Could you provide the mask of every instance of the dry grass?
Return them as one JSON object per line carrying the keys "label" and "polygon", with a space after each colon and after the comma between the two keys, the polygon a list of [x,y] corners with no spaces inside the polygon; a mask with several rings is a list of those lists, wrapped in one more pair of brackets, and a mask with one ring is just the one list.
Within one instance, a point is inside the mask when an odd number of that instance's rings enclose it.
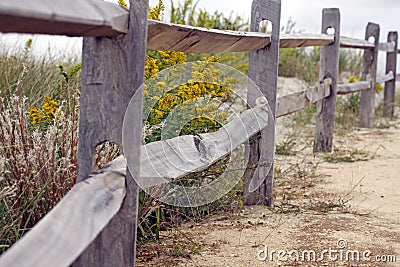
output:
{"label": "dry grass", "polygon": [[0,164],[0,182],[3,194],[0,200],[1,230],[1,246],[5,248],[12,244],[36,223],[65,195],[75,182],[77,161],[76,155],[77,141],[76,135],[70,133],[77,133],[77,124],[69,117],[62,117],[44,131],[32,129],[27,117],[27,108],[25,98],[14,96],[7,99],[0,98]]}

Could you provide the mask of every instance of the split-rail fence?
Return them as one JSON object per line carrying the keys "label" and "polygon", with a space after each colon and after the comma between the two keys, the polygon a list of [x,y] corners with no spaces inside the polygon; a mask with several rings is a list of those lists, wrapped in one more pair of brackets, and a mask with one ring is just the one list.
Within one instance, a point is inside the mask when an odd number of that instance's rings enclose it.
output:
{"label": "split-rail fence", "polygon": [[[316,129],[314,147],[314,152],[329,152],[332,148],[336,95],[361,92],[360,117],[360,127],[374,127],[375,83],[384,81],[384,115],[390,117],[394,116],[394,104],[398,32],[390,32],[386,43],[379,43],[380,28],[378,24],[368,23],[364,40],[340,36],[340,13],[338,9],[323,9],[321,34],[280,34],[281,0],[253,0],[250,32],[238,32],[207,29],[155,21],[147,19],[148,0],[130,0],[130,9],[99,0],[1,0],[0,5],[0,32],[30,33],[75,36],[83,36],[82,71],[78,160],[78,182],[56,207],[20,240],[0,257],[0,267],[49,266],[134,266],[136,243],[136,227],[138,203],[138,185],[132,177],[151,177],[151,161],[163,162],[163,158],[157,152],[160,142],[142,146],[142,107],[141,98],[129,109],[135,121],[129,127],[132,134],[126,144],[137,156],[133,167],[128,171],[123,157],[117,158],[104,169],[92,174],[92,159],[96,146],[106,141],[111,141],[122,147],[122,130],[124,115],[130,100],[143,83],[146,49],[202,53],[250,51],[249,66],[249,77],[260,89],[268,101],[272,113],[271,117],[265,103],[244,112],[211,136],[203,136],[202,141],[218,140],[222,142],[227,131],[233,141],[229,146],[231,150],[252,137],[252,141],[248,148],[249,164],[258,168],[248,168],[245,173],[244,201],[246,205],[273,205],[273,168],[264,167],[258,162],[274,162],[275,130],[273,124],[268,121],[300,110],[317,102]],[[277,98],[278,57],[280,48],[292,48],[321,45],[320,84],[309,89]],[[349,84],[338,84],[339,47],[364,49],[363,81]],[[192,136],[184,136],[161,142],[184,142],[192,156],[200,156]],[[387,52],[386,73],[377,81],[377,62],[378,50]],[[272,25],[272,30],[269,34],[259,32],[260,23],[267,19]],[[256,178],[263,183],[255,190],[248,190],[249,181]],[[173,173],[168,164],[159,164],[159,173]],[[220,157],[230,153],[222,144],[218,149]],[[193,170],[207,168],[213,161],[203,165],[194,166]],[[248,95],[248,103],[255,102],[254,96]],[[167,152],[179,156],[180,151],[172,150]],[[175,173],[174,179],[188,173]],[[328,29],[333,29],[333,33],[328,34]]]}

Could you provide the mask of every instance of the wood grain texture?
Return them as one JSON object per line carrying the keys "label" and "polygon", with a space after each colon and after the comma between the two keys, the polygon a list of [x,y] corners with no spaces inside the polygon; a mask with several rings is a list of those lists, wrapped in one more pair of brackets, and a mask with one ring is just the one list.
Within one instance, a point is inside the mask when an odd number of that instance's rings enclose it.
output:
{"label": "wood grain texture", "polygon": [[130,8],[129,29],[127,34],[118,39],[100,38],[84,38],[82,73],[78,157],[78,178],[81,182],[91,173],[93,154],[97,145],[105,141],[111,141],[117,144],[122,148],[122,128],[124,116],[130,99],[136,93],[138,101],[131,110],[132,128],[128,129],[131,135],[126,141],[130,150],[138,156],[133,168],[127,173],[126,184],[126,197],[121,209],[97,238],[77,260],[73,267],[108,266],[131,267],[135,260],[138,199],[138,187],[133,177],[139,177],[142,127],[142,106],[143,94],[142,90],[138,90],[143,83],[146,51],[148,0],[130,0]]}
{"label": "wood grain texture", "polygon": [[[281,0],[254,0],[252,4],[251,31],[259,32],[259,25],[262,20],[269,20],[272,24],[272,29],[271,44],[266,48],[250,52],[249,61],[249,77],[268,100],[272,113],[269,121],[275,121],[276,101],[278,69],[279,45]],[[244,179],[244,185],[243,200],[245,205],[254,205],[263,204],[269,206],[273,206],[273,167],[275,140],[275,125],[271,123],[250,141],[250,145],[245,152],[249,155],[248,167],[245,172]],[[253,106],[258,96],[252,88],[253,85],[249,85],[248,98],[248,105]]]}
{"label": "wood grain texture", "polygon": [[118,211],[120,208],[125,196],[125,178],[122,174],[115,172],[107,172],[93,177],[75,185],[59,203],[21,239],[4,254],[0,258],[0,267],[9,267],[13,266],[24,267],[38,266],[45,267],[62,267],[69,266],[96,237]]}
{"label": "wood grain texture", "polygon": [[280,48],[295,48],[299,47],[316,46],[324,46],[332,43],[334,40],[332,35],[322,34],[299,33],[292,33],[290,34],[281,34],[280,39]]}
{"label": "wood grain texture", "polygon": [[330,95],[330,85],[320,84],[309,89],[280,97],[277,99],[276,116],[277,118],[282,117],[303,109],[306,107],[319,101]]}
{"label": "wood grain texture", "polygon": [[397,70],[397,53],[396,53],[398,45],[398,31],[394,32],[389,32],[387,42],[393,44],[393,51],[388,51],[386,58],[386,73],[390,73],[393,78],[389,80],[385,80],[384,95],[383,117],[394,118],[395,99],[396,81],[395,79]]}
{"label": "wood grain texture", "polygon": [[184,25],[173,24],[159,21],[149,20],[148,45],[148,49],[159,50],[166,50],[186,52],[199,53],[236,52],[255,50],[266,47],[270,42],[270,35],[262,33],[240,32],[211,29],[202,28]]}
{"label": "wood grain texture", "polygon": [[343,95],[348,94],[350,94],[362,91],[363,90],[367,90],[373,87],[370,81],[364,81],[362,82],[358,82],[346,84],[339,84],[337,94]]}
{"label": "wood grain texture", "polygon": [[57,35],[80,36],[117,36],[126,33],[127,29],[129,15],[126,9],[112,3],[96,0],[71,0],[67,1],[59,0],[37,0],[33,1],[17,0],[2,0],[0,3],[0,32],[33,33],[53,34]]}
{"label": "wood grain texture", "polygon": [[[192,172],[199,171],[207,168],[212,164],[229,154],[242,144],[268,125],[268,118],[269,112],[268,105],[263,104],[247,110],[235,116],[231,121],[215,132],[205,134],[181,136],[166,140],[149,143],[141,147],[140,172],[141,181],[140,184],[141,188],[148,188],[173,181]],[[125,157],[121,156],[116,159],[107,167],[103,168],[100,172],[108,172],[115,171],[124,174],[126,173],[126,162]]]}
{"label": "wood grain texture", "polygon": [[[366,30],[365,40],[367,40],[371,37],[375,37],[375,46],[369,49],[364,49],[364,58],[362,76],[362,80],[366,81],[368,73],[370,77],[369,79],[372,85],[376,84],[377,65],[378,59],[378,48],[380,29],[379,25],[372,23],[368,23]],[[369,128],[374,128],[375,108],[375,85],[373,87],[367,90],[361,91],[360,106],[360,127]]]}
{"label": "wood grain texture", "polygon": [[226,156],[261,130],[268,126],[269,105],[263,105],[245,111],[230,122],[225,125],[216,132],[203,134],[195,136],[189,135],[176,137],[168,140],[150,143],[142,147],[141,160],[141,169],[140,173],[141,179],[140,186],[143,188],[148,188],[175,180],[190,173],[202,170],[207,168],[214,163]]}
{"label": "wood grain texture", "polygon": [[335,42],[327,46],[321,47],[320,79],[324,81],[327,77],[331,79],[331,92],[330,96],[318,102],[317,106],[316,125],[316,129],[314,143],[314,152],[328,152],[332,150],[333,137],[334,117],[336,106],[337,85],[338,77],[339,60],[340,38],[340,14],[339,9],[331,8],[333,9],[323,9],[322,22],[322,33],[326,33],[329,28],[333,28],[335,31]]}
{"label": "wood grain texture", "polygon": [[343,36],[341,36],[340,39],[340,47],[344,48],[367,49],[371,49],[375,47],[376,44],[377,46],[377,42],[373,43],[370,43],[367,38],[366,40],[359,39]]}

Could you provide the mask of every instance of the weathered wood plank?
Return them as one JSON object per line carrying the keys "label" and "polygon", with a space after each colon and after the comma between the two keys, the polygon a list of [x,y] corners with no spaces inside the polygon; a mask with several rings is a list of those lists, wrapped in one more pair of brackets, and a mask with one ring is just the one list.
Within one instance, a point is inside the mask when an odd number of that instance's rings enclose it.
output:
{"label": "weathered wood plank", "polygon": [[374,43],[371,43],[367,40],[363,40],[349,37],[343,36],[341,36],[340,39],[340,47],[345,48],[352,48],[365,49],[369,49],[374,48],[377,43],[376,41],[374,45]]}
{"label": "weathered wood plank", "polygon": [[130,135],[125,141],[128,145],[123,148],[136,155],[126,178],[126,197],[120,210],[96,239],[74,263],[73,267],[108,266],[131,267],[135,260],[138,199],[138,192],[139,188],[133,178],[140,176],[140,157],[142,138],[142,132],[143,92],[140,88],[144,81],[144,75],[146,51],[148,0],[130,0],[129,28],[128,33],[116,39],[102,38],[84,38],[80,103],[80,118],[78,156],[78,179],[82,182],[92,171],[92,161],[96,145],[106,141],[111,141],[118,144],[122,150],[122,128],[127,107],[133,95],[137,96],[137,101],[130,110],[131,118],[129,131]]}
{"label": "weathered wood plank", "polygon": [[184,25],[173,24],[159,21],[149,20],[148,45],[148,49],[159,50],[168,50],[185,52],[200,53],[234,52],[248,51],[260,49],[266,47],[270,42],[270,35],[262,33],[240,32],[211,29],[202,28]]}
{"label": "weathered wood plank", "polygon": [[280,97],[277,99],[276,116],[277,118],[282,117],[300,110],[321,100],[330,95],[330,85],[320,84],[309,89]]}
{"label": "weathered wood plank", "polygon": [[228,155],[234,150],[268,125],[269,108],[266,104],[245,111],[236,117],[217,131],[212,133],[202,134],[195,136],[188,135],[176,137],[168,140],[150,143],[142,147],[141,158],[141,169],[140,173],[141,179],[140,185],[143,189],[169,182],[191,173],[205,169],[222,158]]}
{"label": "weathered wood plank", "polygon": [[[166,140],[150,143],[142,146],[141,151],[140,166],[141,188],[148,188],[173,181],[190,173],[205,169],[222,158],[228,155],[234,150],[268,125],[268,118],[269,112],[268,105],[264,103],[254,108],[245,111],[233,118],[234,119],[215,132],[206,134],[181,136]],[[111,172],[117,172],[122,174],[126,174],[126,161],[122,155],[107,166],[96,173]],[[311,89],[312,96],[307,96],[314,101],[314,97],[320,98],[321,90],[317,89]]]}
{"label": "weathered wood plank", "polygon": [[319,34],[299,33],[293,33],[289,34],[281,34],[280,39],[280,48],[295,48],[299,47],[316,46],[324,46],[332,43],[334,40],[332,35],[324,34]]}
{"label": "weathered wood plank", "polygon": [[355,93],[363,90],[367,90],[371,88],[371,82],[369,81],[362,81],[364,82],[360,82],[345,84],[339,84],[337,94],[343,95],[348,94]]}
{"label": "weathered wood plank", "polygon": [[128,23],[128,13],[126,9],[112,3],[96,0],[71,0],[67,1],[61,0],[37,0],[33,1],[17,0],[2,0],[0,3],[0,32],[36,33],[75,36],[117,36],[126,32]]}
{"label": "weathered wood plank", "polygon": [[[249,77],[268,100],[272,113],[270,116],[271,121],[275,120],[276,103],[278,68],[279,46],[281,0],[254,0],[252,4],[251,31],[258,32],[260,22],[264,20],[269,20],[272,24],[272,32],[271,43],[268,48],[250,52],[249,61]],[[252,139],[247,150],[249,157],[248,166],[245,172],[244,179],[244,185],[243,200],[245,205],[254,205],[263,204],[269,206],[273,206],[273,165],[275,146],[275,127],[273,123],[270,123],[260,134]],[[257,90],[249,88],[248,95],[248,105],[253,106],[258,96],[256,94]]]}
{"label": "weathered wood plank", "polygon": [[390,52],[396,52],[397,47],[395,43],[393,42],[388,42],[386,43],[379,43],[378,47],[379,51]]}
{"label": "weathered wood plank", "polygon": [[[98,0],[72,0],[68,1],[56,0],[39,0],[33,1],[17,0],[13,1],[3,0],[0,4],[0,32],[35,33],[75,36],[117,36],[127,32],[129,13],[125,8],[111,3]],[[269,44],[270,38],[269,34],[243,32],[225,31],[173,24],[157,21],[149,20],[148,49],[161,50],[168,50],[198,53],[225,52],[235,52],[255,50],[265,47]]]}
{"label": "weathered wood plank", "polygon": [[376,83],[385,83],[391,81],[395,79],[395,75],[394,75],[392,70],[389,70],[387,74],[383,76],[376,79]]}
{"label": "weathered wood plank", "polygon": [[364,59],[362,76],[362,80],[365,81],[369,73],[370,76],[369,80],[373,86],[369,89],[361,91],[360,106],[360,127],[369,128],[374,128],[375,108],[375,89],[377,69],[378,55],[378,48],[380,29],[379,25],[372,23],[368,23],[366,30],[366,34],[365,39],[367,40],[371,37],[375,37],[375,42],[373,47],[368,49],[364,49]]}
{"label": "weathered wood plank", "polygon": [[[338,91],[337,93],[341,95],[354,93],[359,92],[363,90],[368,90],[372,88],[372,82],[370,81],[363,81],[361,82],[352,83],[346,84],[339,84],[338,87]],[[389,72],[389,73],[382,77],[378,79],[376,79],[376,83],[381,83],[393,80],[394,76],[392,71]]]}
{"label": "weathered wood plank", "polygon": [[397,66],[397,53],[396,53],[398,45],[398,35],[397,31],[395,32],[389,32],[387,42],[393,44],[393,51],[388,51],[386,59],[386,72],[392,75],[390,80],[385,80],[384,98],[383,115],[386,117],[393,118],[394,116],[395,99],[396,81],[395,76],[396,78]]}
{"label": "weathered wood plank", "polygon": [[118,211],[120,208],[125,196],[125,178],[122,174],[115,172],[108,172],[93,177],[75,185],[61,201],[32,229],[20,240],[4,254],[0,258],[0,267],[7,267],[15,266],[22,267],[40,266],[45,267],[62,267],[69,266],[96,237]]}
{"label": "weathered wood plank", "polygon": [[320,80],[324,80],[327,78],[331,78],[331,92],[330,96],[318,102],[317,106],[316,127],[314,146],[314,152],[328,152],[332,150],[333,138],[334,116],[336,108],[337,83],[338,79],[339,58],[340,40],[340,14],[339,9],[323,9],[322,22],[322,33],[326,33],[329,28],[333,28],[335,31],[335,42],[332,44],[321,48]]}

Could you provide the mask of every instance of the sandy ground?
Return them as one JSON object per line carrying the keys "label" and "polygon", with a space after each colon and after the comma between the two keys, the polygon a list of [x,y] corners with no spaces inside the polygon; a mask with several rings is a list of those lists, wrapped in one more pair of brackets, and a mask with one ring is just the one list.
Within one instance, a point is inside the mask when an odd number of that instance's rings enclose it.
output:
{"label": "sandy ground", "polygon": [[[388,129],[357,130],[343,136],[335,136],[335,152],[330,155],[313,155],[309,147],[299,152],[294,156],[277,156],[277,166],[283,175],[276,175],[276,203],[274,208],[262,207],[248,207],[235,214],[227,214],[215,216],[200,223],[189,223],[182,225],[179,229],[163,232],[160,242],[157,247],[139,249],[139,266],[224,266],[228,267],[251,266],[400,266],[400,122]],[[166,251],[158,251],[161,247]]]}

